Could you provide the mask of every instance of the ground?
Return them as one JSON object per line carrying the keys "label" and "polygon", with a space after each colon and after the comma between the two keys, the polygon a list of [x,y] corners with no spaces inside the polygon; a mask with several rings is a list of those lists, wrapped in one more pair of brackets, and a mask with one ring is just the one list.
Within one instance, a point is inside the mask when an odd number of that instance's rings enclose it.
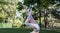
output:
{"label": "ground", "polygon": [[[0,33],[29,33],[33,30],[27,28],[0,28]],[[52,30],[44,30],[44,29],[39,32],[41,33],[60,33],[60,31]]]}

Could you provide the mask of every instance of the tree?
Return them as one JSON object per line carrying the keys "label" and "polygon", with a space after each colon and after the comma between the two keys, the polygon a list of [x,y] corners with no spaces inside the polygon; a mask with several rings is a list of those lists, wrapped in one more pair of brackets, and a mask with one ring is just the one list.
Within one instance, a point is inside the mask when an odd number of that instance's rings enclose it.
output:
{"label": "tree", "polygon": [[[18,1],[19,0],[0,0],[0,15],[1,17],[0,18],[4,18],[2,19],[4,20],[9,17],[12,17],[10,18],[14,19],[15,12]],[[1,14],[2,14],[2,15],[1,16]],[[1,20],[1,22],[2,22],[2,21]]]}
{"label": "tree", "polygon": [[[52,4],[52,5],[55,4],[55,0],[24,0],[24,5],[26,5],[27,6],[30,7],[30,5],[33,5],[34,7],[32,8],[34,13],[33,13],[33,16],[35,20],[37,20],[40,19],[39,21],[40,21],[40,25],[41,25],[41,12],[43,12],[42,9],[48,9],[48,6],[50,6]],[[20,10],[24,8],[22,7],[22,3],[20,2],[18,3],[19,6],[18,6],[18,8]],[[35,6],[35,5],[37,5]],[[20,7],[21,6],[21,7]],[[46,17],[45,18],[46,18]]]}
{"label": "tree", "polygon": [[[41,9],[44,9],[45,8],[45,9],[48,9],[48,7],[50,4],[54,4],[55,3],[54,1],[56,0],[24,0],[24,3],[25,5],[30,6],[30,4],[33,5],[37,3],[37,6],[35,6],[35,9],[33,8],[35,10],[33,15],[34,15],[34,17],[36,19],[36,18],[40,18],[40,20],[39,20],[41,22],[41,12],[42,12]],[[36,9],[38,10],[36,11]],[[38,14],[39,14],[39,17]],[[37,12],[39,12],[37,13]],[[40,24],[41,24],[41,23]]]}

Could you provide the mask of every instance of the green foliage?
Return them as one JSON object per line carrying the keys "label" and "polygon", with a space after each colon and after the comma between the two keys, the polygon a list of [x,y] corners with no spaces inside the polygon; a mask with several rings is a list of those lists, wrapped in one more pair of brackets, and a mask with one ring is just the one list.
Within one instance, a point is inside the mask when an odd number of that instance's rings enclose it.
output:
{"label": "green foliage", "polygon": [[9,18],[6,16],[12,17],[10,18],[14,19],[15,12],[18,1],[19,0],[0,0],[0,19],[1,17],[3,21],[5,17],[6,18]]}
{"label": "green foliage", "polygon": [[18,4],[17,8],[18,10],[22,10],[23,8],[22,4],[23,3],[19,2],[18,2],[17,6]]}
{"label": "green foliage", "polygon": [[6,14],[0,13],[0,17],[2,18],[6,18],[7,14],[5,13]]}
{"label": "green foliage", "polygon": [[24,0],[24,4],[28,6],[31,4],[34,5],[36,2],[37,4],[37,8],[39,8],[39,9],[43,7],[43,8],[47,8],[49,4],[54,4],[54,1],[56,0]]}
{"label": "green foliage", "polygon": [[[15,17],[15,11],[16,11],[16,8],[20,11],[20,10],[23,10],[23,7],[21,2],[19,2],[19,0],[0,0],[0,21],[3,21],[4,19],[7,18],[8,15],[10,18],[12,18],[13,21],[13,23],[15,19],[14,18]],[[40,22],[40,18],[41,18],[41,9],[44,9],[44,8],[47,9],[50,4],[54,4],[55,3],[54,1],[56,0],[24,0],[24,5],[30,6],[30,4],[34,5],[35,3],[37,3],[37,6],[35,6],[36,7],[36,9],[35,8],[32,8],[33,10],[32,12],[33,12],[33,16],[35,18],[35,20],[38,20]],[[20,12],[22,13],[24,20],[26,20],[26,18],[27,16],[26,13],[23,13],[23,11]],[[20,24],[18,24],[20,26]],[[37,10],[36,10],[37,9]],[[24,10],[25,11],[25,10]],[[39,20],[38,19],[39,19]],[[21,24],[22,25],[22,24]]]}
{"label": "green foliage", "polygon": [[24,0],[24,5],[30,6],[28,5],[33,4],[34,4],[38,1],[36,0]]}
{"label": "green foliage", "polygon": [[54,17],[55,18],[60,19],[60,13],[59,15],[60,11],[54,10],[52,10],[51,13]]}

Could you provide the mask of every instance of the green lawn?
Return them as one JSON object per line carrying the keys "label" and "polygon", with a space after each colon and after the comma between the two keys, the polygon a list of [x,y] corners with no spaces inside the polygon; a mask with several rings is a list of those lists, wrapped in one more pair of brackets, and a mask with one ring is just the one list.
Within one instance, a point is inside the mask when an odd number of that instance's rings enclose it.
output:
{"label": "green lawn", "polygon": [[[0,28],[0,33],[30,33],[32,30],[31,29],[21,28],[20,29],[16,28],[6,28],[8,29],[4,28],[6,29]],[[40,33],[60,33],[60,31],[52,30],[41,30]]]}

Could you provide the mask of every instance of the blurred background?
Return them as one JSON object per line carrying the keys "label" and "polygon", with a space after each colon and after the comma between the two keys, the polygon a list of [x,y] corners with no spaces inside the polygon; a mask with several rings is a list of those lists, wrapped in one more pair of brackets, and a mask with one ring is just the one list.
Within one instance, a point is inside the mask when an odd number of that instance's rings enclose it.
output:
{"label": "blurred background", "polygon": [[25,11],[22,5],[23,4],[27,6],[32,8],[32,14],[34,18],[41,28],[60,28],[60,0],[0,0],[0,28],[22,28],[20,27],[26,28],[30,28],[28,27],[27,27],[23,24],[25,21],[27,17],[26,13],[23,11]]}

